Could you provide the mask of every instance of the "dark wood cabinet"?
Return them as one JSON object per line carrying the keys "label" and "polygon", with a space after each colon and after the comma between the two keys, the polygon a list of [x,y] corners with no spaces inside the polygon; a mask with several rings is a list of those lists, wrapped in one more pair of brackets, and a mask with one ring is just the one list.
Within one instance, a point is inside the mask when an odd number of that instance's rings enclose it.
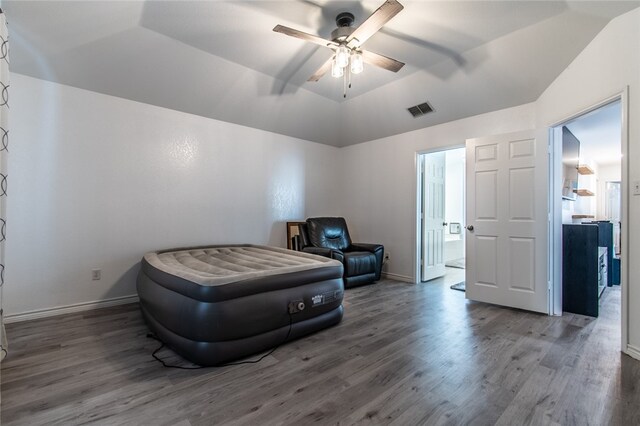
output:
{"label": "dark wood cabinet", "polygon": [[563,229],[563,277],[562,281],[563,289],[563,311],[597,317],[600,291],[598,284],[599,279],[602,275],[601,266],[602,249],[599,253],[599,226],[595,224],[564,224]]}

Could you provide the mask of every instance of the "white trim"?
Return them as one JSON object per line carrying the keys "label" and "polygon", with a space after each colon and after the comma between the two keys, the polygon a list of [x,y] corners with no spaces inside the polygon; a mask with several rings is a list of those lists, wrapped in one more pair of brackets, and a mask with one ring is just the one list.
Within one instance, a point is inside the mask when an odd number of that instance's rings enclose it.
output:
{"label": "white trim", "polygon": [[598,102],[569,115],[562,119],[552,123],[547,126],[551,128],[564,125],[568,122],[587,114],[609,104],[615,102],[625,96],[625,99],[628,92],[628,86],[623,89],[608,97]]}
{"label": "white trim", "polygon": [[561,126],[550,128],[549,135],[550,152],[549,173],[549,196],[550,212],[549,233],[550,237],[549,244],[549,268],[548,273],[550,280],[550,315],[558,316],[562,316],[562,206],[562,186],[558,182],[562,175],[562,131]]}
{"label": "white trim", "polygon": [[629,125],[628,112],[629,108],[628,99],[628,95],[629,87],[627,86],[621,91],[620,96],[622,113],[621,122],[621,151],[622,156],[621,175],[621,190],[622,200],[621,223],[621,254],[620,258],[621,272],[620,278],[621,292],[621,345],[623,352],[629,351],[628,337],[629,319],[628,321],[629,298],[629,273],[630,267],[628,258],[629,250],[629,241],[630,237],[629,228],[629,203],[631,195],[630,187],[631,188],[629,172]]}
{"label": "white trim", "polygon": [[4,319],[4,323],[12,323],[67,314],[97,309],[126,304],[135,303],[139,301],[138,295],[131,295],[96,301],[85,302],[69,305],[37,310],[7,315]]}
{"label": "white trim", "polygon": [[632,345],[627,345],[625,350],[624,353],[635,359],[640,360],[640,348],[638,348]]}
{"label": "white trim", "polygon": [[412,279],[414,278],[404,275],[397,274],[386,272],[381,272],[385,279],[386,278],[398,281],[411,283],[415,283],[417,282]]}
{"label": "white trim", "polygon": [[414,177],[415,175],[413,190],[414,195],[413,200],[413,205],[415,216],[415,220],[412,227],[413,247],[412,245],[413,271],[413,275],[412,282],[416,283],[420,282],[421,270],[421,239],[418,235],[421,230],[421,214],[422,192],[421,176],[422,162],[421,158],[422,152],[416,152],[414,159]]}

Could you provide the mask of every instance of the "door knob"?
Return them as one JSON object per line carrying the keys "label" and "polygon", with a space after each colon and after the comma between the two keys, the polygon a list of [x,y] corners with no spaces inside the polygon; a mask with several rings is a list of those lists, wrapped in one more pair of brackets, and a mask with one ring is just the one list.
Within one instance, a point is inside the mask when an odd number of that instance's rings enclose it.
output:
{"label": "door knob", "polygon": [[447,222],[442,222],[444,223],[441,225],[446,226],[449,224]]}
{"label": "door knob", "polygon": [[472,232],[474,230],[474,226],[473,225],[469,225],[465,227],[467,228],[466,229]]}

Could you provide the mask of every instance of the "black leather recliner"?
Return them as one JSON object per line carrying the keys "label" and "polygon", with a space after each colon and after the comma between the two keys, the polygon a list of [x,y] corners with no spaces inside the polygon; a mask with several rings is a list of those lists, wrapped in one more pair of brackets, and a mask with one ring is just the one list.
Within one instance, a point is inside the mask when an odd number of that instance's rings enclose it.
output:
{"label": "black leather recliner", "polygon": [[299,225],[300,237],[300,247],[301,251],[328,257],[341,261],[344,266],[344,273],[343,278],[345,288],[367,284],[380,280],[384,253],[384,245],[374,244],[352,243],[348,230],[345,219],[340,217],[307,218],[306,223]]}

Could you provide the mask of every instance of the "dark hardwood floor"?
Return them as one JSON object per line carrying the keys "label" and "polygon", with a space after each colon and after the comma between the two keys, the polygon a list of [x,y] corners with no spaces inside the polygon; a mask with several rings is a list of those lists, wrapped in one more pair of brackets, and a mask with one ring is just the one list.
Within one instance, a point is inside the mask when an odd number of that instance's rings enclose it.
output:
{"label": "dark hardwood floor", "polygon": [[[84,424],[171,425],[186,426],[224,424],[262,425],[271,424],[432,424],[515,425],[525,424],[564,425],[640,425],[640,363],[620,353],[620,290],[608,289],[603,296],[601,314],[598,319],[569,314],[553,317],[465,301],[463,292],[453,291],[442,280],[418,285],[389,281],[346,291],[345,316],[341,325],[284,345],[260,363],[189,371],[164,368],[150,356],[158,343],[145,337],[147,332],[136,304],[7,325],[11,353],[2,364],[2,425]],[[160,354],[176,364],[182,361],[165,349]]]}

